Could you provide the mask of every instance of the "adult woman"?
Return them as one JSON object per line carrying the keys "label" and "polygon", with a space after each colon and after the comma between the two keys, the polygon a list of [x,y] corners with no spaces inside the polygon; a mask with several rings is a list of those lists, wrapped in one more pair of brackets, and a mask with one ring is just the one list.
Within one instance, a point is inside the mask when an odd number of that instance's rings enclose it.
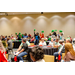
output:
{"label": "adult woman", "polygon": [[46,62],[43,60],[44,56],[44,52],[42,48],[38,46],[34,47],[33,47],[30,53],[31,60],[34,62]]}
{"label": "adult woman", "polygon": [[3,45],[1,39],[0,42],[0,62],[7,62],[6,56],[5,55],[5,51],[6,51]]}
{"label": "adult woman", "polygon": [[44,38],[42,38],[40,43],[38,44],[41,45],[46,45],[46,41],[45,43]]}
{"label": "adult woman", "polygon": [[66,40],[65,49],[65,55],[64,59],[65,63],[66,61],[75,60],[75,52],[71,43],[70,44],[70,39],[68,39]]}

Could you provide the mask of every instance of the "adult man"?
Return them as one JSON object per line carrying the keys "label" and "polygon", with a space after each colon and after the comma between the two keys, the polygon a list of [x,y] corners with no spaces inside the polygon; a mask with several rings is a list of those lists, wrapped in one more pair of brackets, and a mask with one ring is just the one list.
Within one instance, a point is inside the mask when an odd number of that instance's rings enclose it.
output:
{"label": "adult man", "polygon": [[18,53],[16,55],[18,60],[21,61],[23,61],[23,57],[22,59],[23,56],[29,54],[27,53],[28,47],[28,46],[26,42],[26,39],[24,37],[22,40],[23,46],[22,44],[21,49],[19,48],[16,52]]}
{"label": "adult man", "polygon": [[[58,48],[58,51],[53,54],[55,56],[55,62],[56,62],[56,57],[58,57],[59,54],[62,56],[62,53],[61,52],[59,53],[61,47],[62,47],[62,41],[61,40],[59,41],[59,39],[57,38],[54,46],[57,48]],[[60,43],[59,43],[60,42]]]}
{"label": "adult man", "polygon": [[12,40],[9,38],[7,38],[7,40],[8,48],[6,49],[11,50],[12,50],[12,46],[13,48],[12,44]]}

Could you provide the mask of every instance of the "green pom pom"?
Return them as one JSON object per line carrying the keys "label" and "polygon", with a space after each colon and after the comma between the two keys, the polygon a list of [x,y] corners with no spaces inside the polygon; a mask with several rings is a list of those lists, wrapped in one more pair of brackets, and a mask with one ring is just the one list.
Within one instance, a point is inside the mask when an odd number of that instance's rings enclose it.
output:
{"label": "green pom pom", "polygon": [[54,32],[54,30],[50,31],[53,32]]}
{"label": "green pom pom", "polygon": [[64,31],[60,30],[58,31],[61,33]]}
{"label": "green pom pom", "polygon": [[43,33],[44,33],[44,31],[40,31]]}
{"label": "green pom pom", "polygon": [[18,34],[16,33],[15,33],[16,35]]}
{"label": "green pom pom", "polygon": [[22,36],[23,38],[23,33]]}

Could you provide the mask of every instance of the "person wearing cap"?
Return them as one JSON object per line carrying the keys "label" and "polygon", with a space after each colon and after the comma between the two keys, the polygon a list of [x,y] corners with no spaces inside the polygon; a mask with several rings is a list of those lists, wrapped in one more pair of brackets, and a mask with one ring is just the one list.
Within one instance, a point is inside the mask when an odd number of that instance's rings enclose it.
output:
{"label": "person wearing cap", "polygon": [[44,45],[42,46],[46,45],[46,41],[45,43],[44,38],[42,38],[40,43],[38,44],[40,45]]}

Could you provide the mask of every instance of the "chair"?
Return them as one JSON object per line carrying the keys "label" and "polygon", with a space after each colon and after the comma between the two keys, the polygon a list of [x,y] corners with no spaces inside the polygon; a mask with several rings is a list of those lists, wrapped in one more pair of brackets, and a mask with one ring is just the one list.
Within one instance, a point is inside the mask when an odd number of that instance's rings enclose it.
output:
{"label": "chair", "polygon": [[64,59],[65,53],[62,53],[62,61]]}
{"label": "chair", "polygon": [[34,43],[30,43],[30,45],[34,45]]}
{"label": "chair", "polygon": [[5,55],[6,57],[8,61],[8,54]]}
{"label": "chair", "polygon": [[44,58],[45,62],[54,62],[54,56],[52,55],[44,55]]}

